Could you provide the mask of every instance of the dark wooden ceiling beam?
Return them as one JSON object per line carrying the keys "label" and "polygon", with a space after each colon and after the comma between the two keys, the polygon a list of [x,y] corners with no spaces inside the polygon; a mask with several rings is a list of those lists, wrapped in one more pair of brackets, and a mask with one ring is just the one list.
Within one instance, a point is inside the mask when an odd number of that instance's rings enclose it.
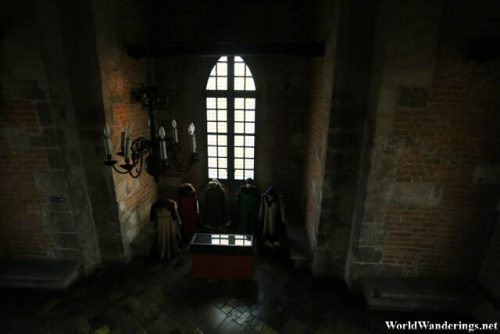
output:
{"label": "dark wooden ceiling beam", "polygon": [[313,57],[323,57],[325,50],[324,42],[289,42],[242,43],[224,42],[155,42],[149,45],[145,44],[132,44],[128,45],[128,53],[130,57],[137,58],[155,58],[173,55],[219,56],[224,55],[287,55]]}

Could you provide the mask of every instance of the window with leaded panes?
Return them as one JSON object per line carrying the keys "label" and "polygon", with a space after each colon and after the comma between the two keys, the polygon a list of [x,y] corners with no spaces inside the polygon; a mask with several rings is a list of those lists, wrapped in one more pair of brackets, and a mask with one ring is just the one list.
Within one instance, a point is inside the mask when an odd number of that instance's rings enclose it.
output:
{"label": "window with leaded panes", "polygon": [[254,178],[255,156],[255,131],[256,109],[255,84],[250,70],[241,57],[237,56],[223,56],[218,59],[211,72],[206,87],[207,135],[208,178],[212,178],[232,180],[244,180],[248,178]]}

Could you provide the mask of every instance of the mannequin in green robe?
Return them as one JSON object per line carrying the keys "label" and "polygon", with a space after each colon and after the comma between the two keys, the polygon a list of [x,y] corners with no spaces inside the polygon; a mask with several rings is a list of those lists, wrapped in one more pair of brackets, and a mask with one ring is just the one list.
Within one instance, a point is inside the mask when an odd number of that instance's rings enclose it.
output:
{"label": "mannequin in green robe", "polygon": [[260,198],[258,189],[255,185],[254,179],[248,178],[245,185],[241,186],[238,194],[239,214],[239,218],[238,233],[243,234],[256,234],[258,217],[259,203]]}

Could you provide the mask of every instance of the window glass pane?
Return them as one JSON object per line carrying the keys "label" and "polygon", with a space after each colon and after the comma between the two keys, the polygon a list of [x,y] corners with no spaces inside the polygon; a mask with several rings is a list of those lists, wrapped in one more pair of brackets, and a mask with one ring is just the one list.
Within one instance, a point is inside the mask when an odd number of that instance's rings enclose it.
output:
{"label": "window glass pane", "polygon": [[245,115],[245,120],[248,122],[255,122],[255,111],[253,110],[246,110]]}
{"label": "window glass pane", "polygon": [[244,123],[239,122],[235,122],[234,125],[234,132],[237,133],[244,133]]}
{"label": "window glass pane", "polygon": [[254,134],[255,132],[255,123],[245,123],[245,133]]}
{"label": "window glass pane", "polygon": [[246,71],[246,76],[248,77],[252,77],[252,74],[248,66],[245,65]]}
{"label": "window glass pane", "polygon": [[235,110],[234,116],[234,120],[237,122],[243,122],[245,119],[244,120],[245,112],[242,110]]}
{"label": "window glass pane", "polygon": [[217,147],[215,146],[209,146],[208,149],[208,155],[209,157],[213,157],[217,156]]}
{"label": "window glass pane", "polygon": [[217,66],[217,76],[227,76],[227,63],[219,63],[215,66]]}
{"label": "window glass pane", "polygon": [[244,156],[244,148],[242,147],[235,147],[234,150],[234,154],[236,158],[243,158]]}
{"label": "window glass pane", "polygon": [[225,77],[217,77],[217,90],[227,90],[227,78]]}
{"label": "window glass pane", "polygon": [[235,171],[234,178],[237,180],[243,180],[244,178],[244,171],[240,169],[236,169]]}
{"label": "window glass pane", "polygon": [[206,89],[209,90],[215,90],[216,88],[216,81],[215,77],[210,77],[207,83]]}
{"label": "window glass pane", "polygon": [[251,77],[247,77],[246,80],[246,84],[245,89],[247,90],[254,91],[255,89],[255,85],[253,79]]}
{"label": "window glass pane", "polygon": [[227,158],[219,158],[218,161],[218,167],[221,168],[227,168]]}
{"label": "window glass pane", "polygon": [[255,109],[255,99],[253,98],[246,98],[245,101],[245,108],[248,109]]}
{"label": "window glass pane", "polygon": [[248,178],[252,178],[253,180],[254,176],[254,171],[252,170],[245,170],[244,174],[244,178],[246,179]]}
{"label": "window glass pane", "polygon": [[226,109],[227,107],[227,99],[225,98],[217,98],[217,109]]}
{"label": "window glass pane", "polygon": [[219,177],[217,175],[217,169],[215,169],[209,168],[209,178],[215,178]]}
{"label": "window glass pane", "polygon": [[207,120],[209,121],[213,121],[217,119],[217,117],[216,110],[207,110]]}
{"label": "window glass pane", "polygon": [[221,179],[227,179],[227,169],[219,169],[219,174],[218,178]]}
{"label": "window glass pane", "polygon": [[245,88],[244,89],[245,78],[243,77],[235,77],[234,80],[234,90],[244,90]]}
{"label": "window glass pane", "polygon": [[215,109],[216,107],[216,98],[207,98],[206,100],[208,110],[209,109]]}
{"label": "window glass pane", "polygon": [[255,146],[254,144],[255,140],[254,142],[254,136],[245,136],[245,146],[247,146],[251,147]]}
{"label": "window glass pane", "polygon": [[208,158],[208,167],[211,168],[216,168],[217,166],[217,158]]}
{"label": "window glass pane", "polygon": [[217,132],[217,125],[216,127],[217,123],[215,122],[207,122],[207,132],[208,132],[212,133]]}
{"label": "window glass pane", "polygon": [[245,148],[245,157],[248,158],[254,158],[254,149],[253,147],[249,148],[247,148],[249,147]]}
{"label": "window glass pane", "polygon": [[243,98],[235,98],[234,101],[234,108],[237,109],[244,109],[245,107],[245,99]]}
{"label": "window glass pane", "polygon": [[[231,104],[232,110],[228,110],[227,97],[220,92],[221,97],[206,97],[207,119],[207,150],[208,176],[212,178],[228,179],[228,158],[234,165],[234,179],[241,180],[254,176],[255,154],[255,113],[256,101],[255,97],[236,97]],[[248,67],[240,56],[235,56],[231,71],[234,76],[234,91],[255,90],[255,83]],[[212,69],[211,74],[207,81],[207,90],[216,90],[223,91],[228,89],[229,80],[228,79],[229,69],[228,57],[220,57],[217,63]],[[234,135],[234,147],[228,147],[228,138],[227,134],[230,130]],[[228,124],[228,118],[231,118],[232,124]]]}
{"label": "window glass pane", "polygon": [[218,147],[218,156],[221,157],[227,157],[227,147],[223,146],[224,147]]}
{"label": "window glass pane", "polygon": [[207,141],[208,145],[217,145],[217,136],[215,135],[208,135],[207,137]]}
{"label": "window glass pane", "polygon": [[219,135],[218,138],[218,143],[216,143],[220,146],[227,146],[227,136],[225,135]]}
{"label": "window glass pane", "polygon": [[235,63],[234,66],[234,75],[237,76],[245,76],[245,64],[243,63]]}
{"label": "window glass pane", "polygon": [[238,159],[238,158],[234,160],[234,166],[236,169],[240,168],[241,170],[244,166],[244,159]]}
{"label": "window glass pane", "polygon": [[235,136],[234,139],[234,145],[237,146],[244,146],[244,136]]}
{"label": "window glass pane", "polygon": [[227,119],[227,110],[223,109],[225,110],[218,110],[217,112],[217,116],[219,121],[226,121]]}
{"label": "window glass pane", "polygon": [[253,169],[254,165],[254,160],[252,159],[245,159],[245,169]]}
{"label": "window glass pane", "polygon": [[217,131],[220,133],[227,133],[227,122],[218,122],[217,125]]}

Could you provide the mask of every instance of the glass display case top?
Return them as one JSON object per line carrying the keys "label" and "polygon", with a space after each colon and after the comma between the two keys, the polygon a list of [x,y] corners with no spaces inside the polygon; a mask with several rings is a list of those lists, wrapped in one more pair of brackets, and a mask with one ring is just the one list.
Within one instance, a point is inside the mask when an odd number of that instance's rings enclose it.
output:
{"label": "glass display case top", "polygon": [[204,245],[225,246],[250,247],[251,247],[253,242],[253,235],[229,234],[206,234],[196,233],[191,243],[192,244]]}

